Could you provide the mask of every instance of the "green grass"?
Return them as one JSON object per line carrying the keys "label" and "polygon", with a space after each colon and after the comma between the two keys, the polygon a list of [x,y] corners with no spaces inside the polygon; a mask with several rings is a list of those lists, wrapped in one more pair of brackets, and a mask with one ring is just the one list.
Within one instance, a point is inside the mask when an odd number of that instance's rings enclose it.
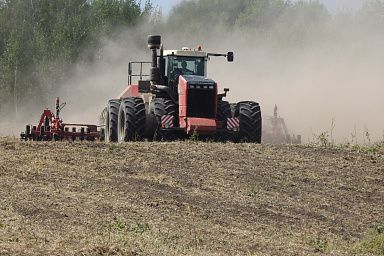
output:
{"label": "green grass", "polygon": [[328,247],[328,241],[326,239],[316,238],[317,239],[312,239],[309,243],[309,245],[313,248],[315,252],[325,253],[327,251]]}
{"label": "green grass", "polygon": [[375,154],[380,152],[384,152],[384,143],[380,142],[381,143],[375,143],[371,145],[367,144],[368,145],[361,145],[355,144],[357,145],[347,144],[341,144],[334,146],[336,147],[344,149],[348,149],[356,152],[361,153]]}
{"label": "green grass", "polygon": [[112,229],[118,231],[123,231],[125,230],[127,226],[125,222],[121,220],[116,220],[111,226]]}
{"label": "green grass", "polygon": [[359,153],[371,154],[384,153],[384,140],[379,142],[372,143],[370,137],[370,133],[366,132],[365,136],[368,141],[363,144],[357,144],[353,138],[351,142],[341,143],[335,143],[329,131],[321,132],[319,136],[314,135],[314,140],[308,144],[310,146],[333,149],[341,149],[348,150]]}
{"label": "green grass", "polygon": [[378,225],[371,230],[370,230],[364,238],[359,242],[355,248],[357,253],[378,255],[379,256],[384,255],[384,225]]}
{"label": "green grass", "polygon": [[151,229],[148,223],[137,223],[134,225],[128,225],[125,221],[121,220],[114,220],[116,221],[111,224],[111,229],[119,232],[123,232],[126,231],[132,233],[141,235],[142,234]]}

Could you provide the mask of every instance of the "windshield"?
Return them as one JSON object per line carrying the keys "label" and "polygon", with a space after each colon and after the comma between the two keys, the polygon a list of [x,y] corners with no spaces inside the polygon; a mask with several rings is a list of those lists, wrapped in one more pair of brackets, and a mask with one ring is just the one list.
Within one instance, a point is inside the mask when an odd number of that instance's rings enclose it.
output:
{"label": "windshield", "polygon": [[177,78],[177,76],[182,75],[195,75],[204,76],[205,68],[205,59],[200,57],[191,57],[173,56],[169,56],[168,59],[168,72],[167,72],[170,79],[173,80]]}

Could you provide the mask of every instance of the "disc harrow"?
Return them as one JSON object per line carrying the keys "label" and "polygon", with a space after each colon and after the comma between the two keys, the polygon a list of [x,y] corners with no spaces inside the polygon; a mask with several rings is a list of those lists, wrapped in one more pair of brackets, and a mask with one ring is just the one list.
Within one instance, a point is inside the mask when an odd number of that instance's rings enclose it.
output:
{"label": "disc harrow", "polygon": [[21,133],[20,138],[25,141],[31,140],[36,141],[48,141],[73,140],[71,141],[80,140],[95,141],[96,139],[100,139],[101,132],[98,129],[97,125],[88,124],[84,124],[64,123],[60,116],[61,110],[65,107],[66,103],[60,103],[60,99],[56,97],[56,116],[52,111],[47,108],[43,111],[37,126],[31,125],[26,125],[25,131]]}

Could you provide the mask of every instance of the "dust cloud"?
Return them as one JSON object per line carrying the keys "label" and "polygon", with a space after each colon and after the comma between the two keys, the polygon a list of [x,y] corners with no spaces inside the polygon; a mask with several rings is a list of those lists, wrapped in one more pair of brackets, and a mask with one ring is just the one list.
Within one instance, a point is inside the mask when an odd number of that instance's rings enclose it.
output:
{"label": "dust cloud", "polygon": [[[303,142],[313,142],[320,133],[327,132],[337,142],[352,142],[365,143],[384,139],[384,119],[382,113],[384,109],[384,35],[376,30],[361,25],[341,23],[331,20],[315,31],[309,32],[298,43],[285,42],[284,38],[271,36],[261,36],[246,30],[230,31],[223,31],[209,35],[182,36],[164,29],[154,31],[146,26],[133,30],[122,32],[119,37],[113,39],[101,38],[104,46],[102,56],[94,63],[86,65],[80,63],[74,66],[71,73],[56,95],[52,95],[52,110],[54,106],[54,97],[59,96],[68,104],[61,114],[65,122],[97,123],[99,115],[109,99],[117,97],[127,85],[127,61],[150,61],[150,52],[146,47],[146,34],[157,33],[163,35],[163,42],[166,49],[180,48],[184,46],[193,47],[203,45],[205,51],[212,52],[235,51],[235,62],[228,64],[224,58],[212,58],[208,67],[208,76],[217,81],[221,89],[230,88],[228,100],[234,102],[245,100],[254,100],[260,102],[264,116],[272,115],[275,103],[279,108],[279,116],[284,117],[291,134],[303,134]],[[34,114],[29,116],[29,122],[37,122],[41,110],[44,106],[33,110]]]}
{"label": "dust cloud", "polygon": [[[365,22],[351,14],[347,20],[343,14],[339,14],[310,31],[294,42],[285,39],[277,32],[262,36],[246,30],[240,30],[198,38],[190,38],[192,47],[199,44],[205,45],[205,50],[226,52],[231,50],[235,51],[235,63],[226,63],[225,59],[212,59],[209,65],[208,76],[216,80],[222,88],[230,88],[229,101],[234,102],[245,100],[254,100],[260,102],[264,116],[272,116],[275,103],[278,107],[280,116],[284,118],[291,134],[302,134],[304,143],[317,142],[321,133],[326,133],[330,140],[339,143],[370,143],[384,140],[384,119],[382,113],[384,109],[384,36],[381,28]],[[174,39],[170,39],[172,45],[176,47]]]}
{"label": "dust cloud", "polygon": [[[306,46],[293,45],[276,49],[268,40],[255,45],[234,40],[229,41],[228,47],[235,51],[236,62],[231,64],[211,66],[210,75],[218,80],[222,86],[231,88],[230,101],[249,100],[256,100],[260,102],[264,115],[272,115],[275,103],[279,108],[279,115],[285,119],[291,133],[304,135],[304,142],[314,142],[322,132],[327,132],[329,136],[337,142],[351,142],[366,143],[374,141],[383,140],[384,132],[384,119],[381,114],[384,109],[384,76],[383,72],[384,62],[384,36],[364,31],[341,32],[334,28],[331,34],[324,34],[311,38]],[[250,38],[246,37],[248,42],[253,42]]]}
{"label": "dust cloud", "polygon": [[141,31],[137,30],[131,30],[123,32],[116,40],[110,40],[106,38],[101,39],[104,46],[102,50],[102,56],[95,62],[90,65],[77,64],[76,68],[74,68],[72,76],[62,85],[60,90],[57,95],[61,97],[67,104],[62,114],[64,121],[69,120],[66,122],[87,123],[98,124],[98,118],[103,109],[105,108],[109,99],[115,99],[126,87],[128,83],[128,62],[146,60],[146,33],[142,33],[143,29]]}

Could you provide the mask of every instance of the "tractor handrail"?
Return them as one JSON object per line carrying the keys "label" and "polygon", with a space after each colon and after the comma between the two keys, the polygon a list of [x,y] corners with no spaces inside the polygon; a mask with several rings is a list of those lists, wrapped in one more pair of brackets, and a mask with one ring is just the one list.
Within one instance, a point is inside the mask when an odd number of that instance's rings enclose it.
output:
{"label": "tractor handrail", "polygon": [[[132,83],[132,77],[139,77],[141,81],[143,78],[144,77],[149,77],[150,75],[143,74],[143,65],[146,64],[151,64],[152,62],[137,61],[133,61],[128,63],[128,84],[131,85]],[[132,74],[132,67],[135,63],[136,64],[140,65],[140,70],[139,74]]]}

